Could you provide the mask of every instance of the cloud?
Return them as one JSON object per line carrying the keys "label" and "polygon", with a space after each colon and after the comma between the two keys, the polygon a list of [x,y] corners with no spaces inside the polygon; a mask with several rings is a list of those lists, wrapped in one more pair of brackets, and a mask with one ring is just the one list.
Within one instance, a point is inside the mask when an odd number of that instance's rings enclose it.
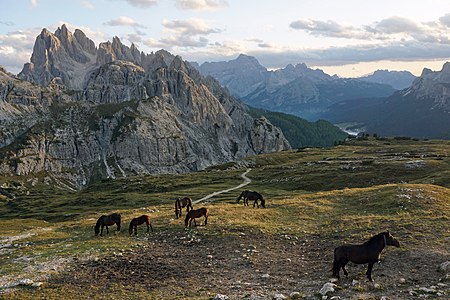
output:
{"label": "cloud", "polygon": [[95,9],[95,7],[91,1],[87,0],[83,1],[82,0],[82,5],[84,8],[91,9]]}
{"label": "cloud", "polygon": [[38,0],[31,0],[30,2],[32,7],[37,7],[38,5]]}
{"label": "cloud", "polygon": [[176,0],[175,3],[176,7],[180,9],[187,10],[214,10],[229,6],[228,1],[224,0]]}
{"label": "cloud", "polygon": [[348,25],[344,25],[331,20],[326,21],[316,20],[298,20],[291,22],[290,26],[292,29],[305,31],[309,34],[316,36],[330,37],[348,39],[370,41],[402,41],[412,40],[429,43],[450,43],[450,33],[447,27],[450,27],[450,13],[433,22],[425,22],[421,23],[405,18],[397,16],[390,17],[374,23],[358,27]]}
{"label": "cloud", "polygon": [[121,16],[116,19],[105,22],[104,25],[111,26],[128,26],[140,28],[145,28],[145,26],[140,24],[133,19],[129,17],[123,16]]}
{"label": "cloud", "polygon": [[14,73],[18,73],[21,69],[24,63],[29,61],[32,51],[34,43],[36,36],[40,33],[40,28],[33,28],[31,29],[12,31],[5,34],[0,34],[0,65],[4,66],[9,71]]}
{"label": "cloud", "polygon": [[357,38],[362,39],[366,38],[370,34],[363,30],[349,25],[343,25],[331,20],[325,21],[315,20],[298,20],[291,23],[290,26],[293,29],[300,30],[304,30],[310,34],[317,36],[321,36],[341,38]]}
{"label": "cloud", "polygon": [[206,35],[223,32],[219,29],[210,27],[204,20],[196,18],[190,18],[192,19],[178,20],[163,20],[162,24],[165,29],[165,37],[158,40],[150,39],[145,42],[146,45],[153,48],[166,48],[171,49],[174,47],[186,47],[193,48],[204,47],[208,45],[209,41],[205,36]]}
{"label": "cloud", "polygon": [[158,1],[156,0],[124,0],[128,3],[133,6],[140,8],[147,8],[156,5]]}
{"label": "cloud", "polygon": [[10,21],[0,21],[0,24],[7,26],[12,26],[16,25],[14,22]]}

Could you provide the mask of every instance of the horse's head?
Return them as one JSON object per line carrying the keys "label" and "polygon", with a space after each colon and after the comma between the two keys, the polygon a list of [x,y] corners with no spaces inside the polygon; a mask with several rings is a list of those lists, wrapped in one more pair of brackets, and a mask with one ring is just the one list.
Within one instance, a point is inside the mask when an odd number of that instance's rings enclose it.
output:
{"label": "horse's head", "polygon": [[185,218],[185,222],[183,223],[185,223],[185,227],[189,226],[188,225],[189,220],[190,216],[190,213],[187,213]]}
{"label": "horse's head", "polygon": [[264,209],[265,207],[265,201],[262,197],[261,199],[261,205]]}
{"label": "horse's head", "polygon": [[386,245],[394,246],[396,247],[400,247],[400,245],[399,241],[392,236],[389,231],[385,232],[384,231],[384,236]]}

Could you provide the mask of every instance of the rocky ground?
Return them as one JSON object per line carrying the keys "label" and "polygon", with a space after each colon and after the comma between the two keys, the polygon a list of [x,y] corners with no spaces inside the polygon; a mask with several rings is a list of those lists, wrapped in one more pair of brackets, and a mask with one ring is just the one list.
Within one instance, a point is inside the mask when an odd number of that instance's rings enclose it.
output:
{"label": "rocky ground", "polygon": [[450,282],[448,273],[438,267],[449,258],[448,254],[431,249],[406,250],[389,248],[385,250],[381,264],[375,265],[373,273],[374,283],[368,282],[364,274],[367,266],[348,265],[349,278],[343,278],[331,286],[334,290],[323,296],[320,292],[324,284],[330,281],[333,244],[318,235],[301,236],[281,235],[267,235],[256,229],[239,230],[225,229],[221,232],[211,232],[205,226],[197,229],[177,232],[158,232],[139,236],[140,242],[139,247],[118,252],[110,257],[80,261],[72,265],[68,271],[52,279],[48,284],[56,286],[63,284],[85,287],[97,286],[96,295],[105,295],[116,285],[138,290],[143,289],[172,299],[213,298],[218,294],[234,299],[269,299],[287,297],[292,294],[292,298],[301,296],[306,299],[365,299],[406,299],[425,298],[444,299],[450,295]]}

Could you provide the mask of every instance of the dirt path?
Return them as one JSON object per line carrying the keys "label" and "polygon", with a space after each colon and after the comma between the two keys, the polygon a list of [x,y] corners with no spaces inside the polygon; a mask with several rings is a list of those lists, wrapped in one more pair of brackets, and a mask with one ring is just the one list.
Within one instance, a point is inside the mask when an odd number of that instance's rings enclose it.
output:
{"label": "dirt path", "polygon": [[219,191],[214,192],[200,199],[196,200],[191,203],[196,204],[211,198],[217,195],[235,190],[243,187],[251,183],[252,181],[251,179],[246,176],[251,170],[251,168],[249,168],[242,174],[241,175],[244,181],[243,183],[235,187]]}

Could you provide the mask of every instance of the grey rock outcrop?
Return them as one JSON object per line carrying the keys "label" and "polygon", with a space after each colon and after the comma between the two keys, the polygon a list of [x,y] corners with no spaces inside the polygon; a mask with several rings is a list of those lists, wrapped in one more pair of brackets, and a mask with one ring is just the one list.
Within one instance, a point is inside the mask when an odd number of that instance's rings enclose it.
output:
{"label": "grey rock outcrop", "polygon": [[79,188],[96,179],[119,177],[138,174],[173,173],[196,171],[212,165],[239,159],[249,155],[277,151],[291,148],[280,130],[265,119],[255,120],[247,114],[245,105],[234,98],[212,78],[205,78],[190,64],[164,50],[149,54],[141,53],[134,45],[130,47],[124,46],[117,37],[110,43],[103,43],[97,48],[79,29],[72,35],[64,25],[53,34],[45,30],[38,36],[31,61],[18,76],[31,82],[27,82],[0,70],[0,175],[34,176],[39,173],[41,177],[67,187]]}

